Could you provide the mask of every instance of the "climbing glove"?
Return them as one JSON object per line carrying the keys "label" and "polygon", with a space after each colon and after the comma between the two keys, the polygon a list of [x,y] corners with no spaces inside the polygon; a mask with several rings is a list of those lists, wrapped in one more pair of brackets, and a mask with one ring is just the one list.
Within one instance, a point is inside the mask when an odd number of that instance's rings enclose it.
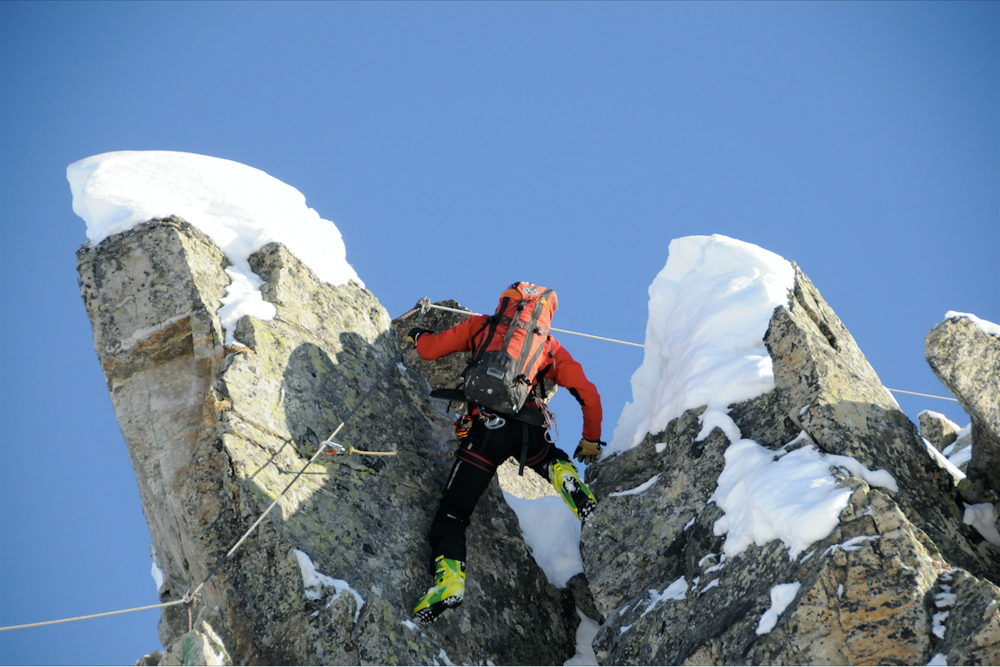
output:
{"label": "climbing glove", "polygon": [[602,452],[600,448],[608,443],[601,441],[592,441],[582,438],[574,453],[574,458],[588,465],[600,459]]}
{"label": "climbing glove", "polygon": [[428,329],[420,328],[414,328],[409,331],[405,340],[413,346],[415,347],[417,340],[419,336],[425,333],[432,333],[432,331]]}

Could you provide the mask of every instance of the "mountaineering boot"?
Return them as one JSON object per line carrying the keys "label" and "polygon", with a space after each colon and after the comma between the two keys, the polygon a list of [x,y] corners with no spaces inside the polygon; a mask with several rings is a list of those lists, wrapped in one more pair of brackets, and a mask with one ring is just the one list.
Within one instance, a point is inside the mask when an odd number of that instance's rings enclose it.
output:
{"label": "mountaineering boot", "polygon": [[445,610],[459,606],[462,602],[464,596],[466,575],[464,562],[439,556],[435,560],[435,585],[428,590],[415,607],[413,614],[417,621],[424,624],[434,622]]}
{"label": "mountaineering boot", "polygon": [[581,479],[573,463],[567,460],[558,459],[549,464],[549,476],[552,483],[575,514],[580,520],[585,522],[596,510],[597,502],[595,497],[588,487]]}

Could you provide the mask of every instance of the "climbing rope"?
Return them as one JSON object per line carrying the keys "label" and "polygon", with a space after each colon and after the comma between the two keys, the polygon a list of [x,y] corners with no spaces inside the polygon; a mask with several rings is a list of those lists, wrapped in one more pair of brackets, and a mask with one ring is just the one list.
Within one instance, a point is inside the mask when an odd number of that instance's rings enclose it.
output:
{"label": "climbing rope", "polygon": [[961,402],[957,399],[952,397],[947,397],[939,396],[928,394],[895,389],[883,387],[890,392],[906,394],[943,400],[957,402]]}
{"label": "climbing rope", "polygon": [[[551,327],[551,331],[615,343],[635,347],[644,348],[644,345],[626,341]],[[468,316],[481,315],[472,311],[458,309],[430,303],[426,297],[420,301],[422,312],[428,308],[451,312]],[[890,392],[907,394],[950,401],[959,402],[957,399],[953,398],[889,388],[885,387]]]}
{"label": "climbing rope", "polygon": [[368,451],[356,449],[352,446],[345,447],[341,444],[329,441],[325,441],[322,445],[326,445],[324,453],[331,455],[352,455],[356,454],[360,455],[379,456],[419,456],[426,453],[422,452],[407,452],[385,451]]}
{"label": "climbing rope", "polygon": [[146,606],[116,611],[76,617],[50,621],[12,626],[0,627],[0,632],[5,631],[31,628],[92,619],[141,611],[170,607],[188,603],[187,598],[166,603]]}

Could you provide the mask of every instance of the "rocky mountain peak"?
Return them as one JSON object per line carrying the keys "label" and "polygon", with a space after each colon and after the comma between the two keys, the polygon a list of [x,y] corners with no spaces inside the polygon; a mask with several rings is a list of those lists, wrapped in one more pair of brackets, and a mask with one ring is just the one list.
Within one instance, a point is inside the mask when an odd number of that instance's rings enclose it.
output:
{"label": "rocky mountain peak", "polygon": [[[400,363],[400,338],[417,317],[413,312],[392,321],[375,296],[355,282],[335,287],[320,280],[283,245],[270,244],[248,257],[275,318],[244,317],[227,333],[218,315],[229,281],[226,257],[207,236],[178,217],[150,221],[78,251],[78,272],[97,352],[131,459],[163,581],[160,600],[177,600],[203,580],[352,410],[336,442],[377,455],[322,456],[309,466],[271,514],[209,580],[188,615],[180,606],[165,610],[159,627],[165,654],[147,657],[144,664],[449,664],[561,664],[576,653],[577,606],[602,624],[592,645],[601,664],[928,664],[998,664],[1000,658],[1000,549],[965,519],[966,504],[993,499],[996,378],[983,399],[984,378],[954,361],[959,346],[980,357],[995,344],[950,319],[928,338],[928,359],[972,415],[977,436],[968,481],[940,461],[890,396],[846,328],[798,266],[787,304],[775,308],[764,341],[773,363],[775,389],[727,408],[734,428],[703,429],[704,407],[689,410],[637,445],[588,467],[587,478],[601,503],[580,537],[585,573],[561,591],[549,583],[526,547],[517,520],[499,489],[530,499],[551,492],[536,480],[521,488],[502,474],[477,507],[470,530],[467,601],[432,626],[415,626],[408,613],[429,582],[427,533],[449,465],[447,456],[454,406],[429,398],[430,384],[449,387],[464,364],[459,359],[433,365],[407,357]],[[801,519],[772,513],[767,496],[801,489],[804,505],[825,507],[833,529],[822,535],[784,525]],[[442,330],[463,316],[434,314],[422,325]]]}
{"label": "rocky mountain peak", "polygon": [[[176,600],[203,580],[353,408],[358,411],[337,437],[342,445],[393,456],[322,456],[281,500],[275,510],[207,584],[193,608],[194,630],[207,623],[234,663],[306,664],[561,663],[573,655],[577,616],[560,591],[549,584],[524,545],[516,517],[493,486],[470,527],[470,575],[467,603],[436,625],[420,629],[409,620],[410,608],[429,583],[430,556],[426,537],[449,463],[438,451],[451,421],[430,399],[425,379],[402,366],[389,316],[371,293],[352,282],[337,288],[321,281],[280,244],[270,244],[249,257],[252,268],[265,282],[260,291],[278,312],[270,322],[244,316],[234,334],[239,344],[227,347],[217,312],[228,282],[225,257],[203,233],[177,217],[151,221],[79,251],[78,266],[81,288],[114,407],[133,464],[163,581],[161,601]],[[165,648],[189,639],[187,614],[174,606],[164,611],[159,633]],[[358,402],[386,370],[388,374],[362,406]]]}

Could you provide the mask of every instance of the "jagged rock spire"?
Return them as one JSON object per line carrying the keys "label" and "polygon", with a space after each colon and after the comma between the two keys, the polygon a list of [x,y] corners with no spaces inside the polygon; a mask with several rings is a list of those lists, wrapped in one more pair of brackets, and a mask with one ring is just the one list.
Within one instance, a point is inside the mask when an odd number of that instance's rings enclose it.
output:
{"label": "jagged rock spire", "polygon": [[[395,366],[399,349],[386,312],[371,293],[352,282],[337,288],[322,282],[280,244],[267,245],[249,258],[252,268],[265,282],[260,291],[278,310],[274,320],[240,319],[234,336],[240,344],[228,347],[217,313],[228,282],[225,257],[206,235],[179,218],[151,221],[78,251],[78,274],[98,353],[134,469],[164,582],[160,599],[177,599],[200,582],[285,486],[387,367],[393,370],[337,438],[362,450],[400,452],[396,457],[324,457],[306,472],[265,522],[208,583],[194,609],[195,631],[204,623],[217,634],[234,663],[315,664],[560,663],[572,656],[577,616],[535,564],[522,539],[517,520],[494,485],[479,506],[470,529],[469,578],[465,605],[427,629],[408,624],[410,610],[429,582],[427,533],[449,463],[437,453],[451,422],[428,399],[425,379]],[[175,607],[166,611],[160,625],[161,642],[169,648],[188,631],[187,614]],[[322,577],[307,591],[297,550],[305,554]]]}

